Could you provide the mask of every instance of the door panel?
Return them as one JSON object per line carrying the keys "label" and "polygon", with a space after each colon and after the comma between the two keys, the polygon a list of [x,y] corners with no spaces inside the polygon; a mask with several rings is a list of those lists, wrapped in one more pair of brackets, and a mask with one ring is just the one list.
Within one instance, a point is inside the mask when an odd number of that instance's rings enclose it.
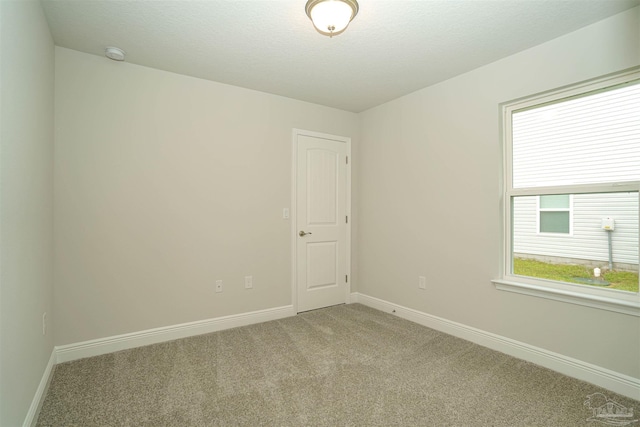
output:
{"label": "door panel", "polygon": [[296,261],[297,299],[299,312],[344,303],[347,299],[347,256],[347,227],[346,223],[348,170],[346,158],[348,150],[347,141],[297,134],[296,195]]}
{"label": "door panel", "polygon": [[338,273],[337,266],[339,265],[338,258],[338,253],[337,242],[306,243],[307,253],[307,290],[317,289],[317,288],[333,286],[334,287],[338,286]]}
{"label": "door panel", "polygon": [[307,149],[307,200],[308,204],[307,209],[307,225],[336,225],[337,220],[338,196],[337,182],[338,180],[337,174],[338,170],[339,153],[324,149],[317,149]]}

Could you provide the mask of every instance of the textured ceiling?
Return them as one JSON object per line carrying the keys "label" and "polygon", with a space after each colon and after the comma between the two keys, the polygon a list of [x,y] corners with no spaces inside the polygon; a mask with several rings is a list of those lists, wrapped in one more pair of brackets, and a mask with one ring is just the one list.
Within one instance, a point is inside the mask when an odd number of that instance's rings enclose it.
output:
{"label": "textured ceiling", "polygon": [[331,39],[316,32],[304,12],[305,0],[114,1],[96,0],[41,0],[56,45],[92,54],[103,55],[105,46],[116,46],[126,50],[128,62],[352,111],[359,112],[565,34],[640,4],[637,0],[360,0],[360,12],[345,33]]}

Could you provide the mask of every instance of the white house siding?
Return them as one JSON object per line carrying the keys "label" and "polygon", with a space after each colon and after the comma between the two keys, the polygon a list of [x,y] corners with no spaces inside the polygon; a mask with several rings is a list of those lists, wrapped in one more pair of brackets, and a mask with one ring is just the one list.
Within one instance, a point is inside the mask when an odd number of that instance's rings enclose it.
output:
{"label": "white house siding", "polygon": [[637,181],[640,180],[640,83],[615,89],[515,113],[512,117],[513,125],[513,188]]}
{"label": "white house siding", "polygon": [[615,218],[615,228],[612,232],[613,262],[634,265],[637,269],[639,248],[638,243],[639,230],[638,217],[639,210],[638,193],[610,193],[606,194],[582,194],[573,196],[573,234],[538,234],[537,229],[537,196],[516,197],[513,204],[514,230],[513,246],[515,255],[553,257],[602,262],[609,262],[607,232],[601,228],[601,220],[605,217]]}

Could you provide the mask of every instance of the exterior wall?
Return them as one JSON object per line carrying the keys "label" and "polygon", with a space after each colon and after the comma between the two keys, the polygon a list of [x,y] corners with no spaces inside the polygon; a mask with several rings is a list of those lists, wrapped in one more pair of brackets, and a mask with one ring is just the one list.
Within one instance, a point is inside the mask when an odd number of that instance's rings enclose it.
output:
{"label": "exterior wall", "polygon": [[607,232],[601,228],[601,219],[605,217],[615,218],[615,229],[612,234],[613,262],[638,267],[638,238],[639,234],[638,219],[639,206],[637,193],[610,193],[608,194],[579,194],[573,196],[573,235],[561,234],[538,233],[537,210],[537,196],[519,197],[514,200],[514,252],[518,254],[565,258],[608,263],[609,257]]}
{"label": "exterior wall", "polygon": [[[500,277],[503,223],[501,219],[502,155],[499,104],[640,65],[640,6],[627,11],[548,42],[369,110],[362,113],[362,139],[358,198],[361,214],[355,220],[359,222],[358,259],[360,293],[552,351],[640,379],[640,324],[637,317],[614,312],[498,290],[490,282]],[[426,290],[418,289],[418,275],[428,278]]]}

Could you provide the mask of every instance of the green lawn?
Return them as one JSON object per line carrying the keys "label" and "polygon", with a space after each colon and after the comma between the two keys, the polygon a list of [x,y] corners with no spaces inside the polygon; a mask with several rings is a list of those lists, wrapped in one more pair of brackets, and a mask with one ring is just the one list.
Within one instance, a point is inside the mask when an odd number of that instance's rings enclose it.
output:
{"label": "green lawn", "polygon": [[[559,281],[603,287],[634,292],[638,292],[639,288],[639,277],[637,272],[617,271],[603,271],[601,278],[605,280],[600,285],[593,275],[593,269],[583,266],[578,265],[554,264],[526,259],[514,258],[514,274],[547,279]],[[593,280],[596,283],[586,283],[589,279]],[[604,284],[609,281],[609,285]]]}

